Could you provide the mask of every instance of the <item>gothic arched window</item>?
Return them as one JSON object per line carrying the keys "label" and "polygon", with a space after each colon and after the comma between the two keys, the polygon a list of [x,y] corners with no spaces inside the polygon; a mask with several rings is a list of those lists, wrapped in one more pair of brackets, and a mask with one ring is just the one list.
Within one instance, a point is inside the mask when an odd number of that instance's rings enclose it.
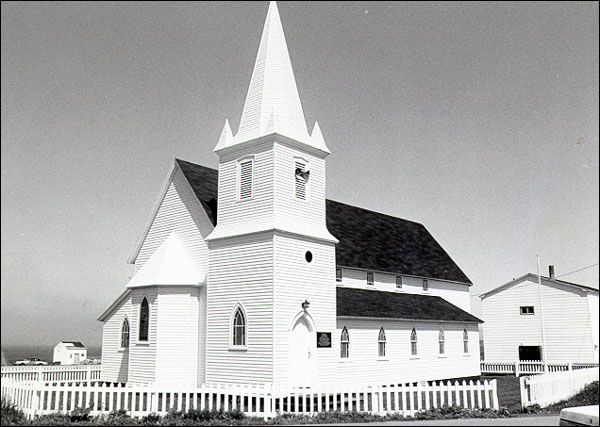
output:
{"label": "gothic arched window", "polygon": [[348,331],[346,327],[344,327],[341,334],[340,341],[340,357],[343,358],[349,358],[349,348],[350,344],[349,335]]}
{"label": "gothic arched window", "polygon": [[469,339],[467,329],[466,331],[466,327],[463,331],[463,351],[465,354],[469,353]]}
{"label": "gothic arched window", "polygon": [[418,354],[417,335],[416,330],[414,327],[411,332],[411,337],[410,335],[411,343],[411,354],[412,356],[416,356]]}
{"label": "gothic arched window", "polygon": [[385,332],[383,327],[381,327],[378,337],[378,356],[381,357],[385,357],[386,355],[386,337]]}
{"label": "gothic arched window", "polygon": [[232,329],[232,346],[246,346],[246,320],[245,315],[241,307],[239,305],[236,310],[233,318]]}
{"label": "gothic arched window", "polygon": [[129,348],[130,328],[129,323],[127,318],[124,318],[122,325],[121,334],[121,343],[120,347],[124,349]]}
{"label": "gothic arched window", "polygon": [[140,308],[139,329],[139,333],[138,337],[139,341],[148,341],[149,331],[149,307],[148,300],[144,297],[141,304]]}

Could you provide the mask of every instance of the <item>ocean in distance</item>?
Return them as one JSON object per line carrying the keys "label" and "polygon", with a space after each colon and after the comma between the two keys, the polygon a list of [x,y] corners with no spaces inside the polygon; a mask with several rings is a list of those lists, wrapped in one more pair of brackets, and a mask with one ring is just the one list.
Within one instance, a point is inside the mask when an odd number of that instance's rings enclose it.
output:
{"label": "ocean in distance", "polygon": [[[51,364],[53,359],[54,346],[48,345],[12,345],[6,346],[2,345],[2,349],[10,365],[11,364],[18,360],[21,360],[28,357],[38,358]],[[88,347],[88,359],[101,359],[101,347],[97,347]]]}

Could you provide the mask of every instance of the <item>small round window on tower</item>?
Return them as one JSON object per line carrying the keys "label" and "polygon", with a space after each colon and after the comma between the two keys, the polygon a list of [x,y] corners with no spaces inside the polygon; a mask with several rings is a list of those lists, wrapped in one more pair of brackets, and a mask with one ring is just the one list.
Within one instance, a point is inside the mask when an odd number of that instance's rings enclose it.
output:
{"label": "small round window on tower", "polygon": [[312,261],[313,257],[312,252],[308,251],[305,253],[305,257],[306,261],[310,263]]}

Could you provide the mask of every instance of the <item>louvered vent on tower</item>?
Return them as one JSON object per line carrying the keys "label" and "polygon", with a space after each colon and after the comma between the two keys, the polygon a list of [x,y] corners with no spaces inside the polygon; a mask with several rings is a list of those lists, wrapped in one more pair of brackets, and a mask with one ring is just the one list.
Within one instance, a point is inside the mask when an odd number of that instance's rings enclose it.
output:
{"label": "louvered vent on tower", "polygon": [[306,171],[306,165],[299,161],[295,161],[295,192],[296,198],[304,200],[306,199],[306,178],[304,174]]}
{"label": "louvered vent on tower", "polygon": [[239,167],[239,178],[239,199],[241,200],[248,199],[252,198],[252,191],[253,169],[253,160],[245,160],[240,162]]}

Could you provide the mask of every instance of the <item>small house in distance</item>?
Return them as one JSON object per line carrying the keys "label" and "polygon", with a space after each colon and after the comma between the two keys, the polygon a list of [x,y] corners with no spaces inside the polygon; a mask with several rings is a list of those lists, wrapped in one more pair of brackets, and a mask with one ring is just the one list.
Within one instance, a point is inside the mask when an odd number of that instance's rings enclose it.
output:
{"label": "small house in distance", "polygon": [[556,279],[554,273],[554,266],[549,266],[549,277],[541,276],[541,292],[538,274],[529,273],[481,295],[485,353],[486,361],[544,360],[543,344],[544,340],[546,346],[545,357],[547,361],[598,362],[598,328],[599,320],[598,289]]}
{"label": "small house in distance", "polygon": [[61,341],[54,347],[53,360],[53,364],[67,365],[78,364],[87,358],[87,347],[80,342],[72,341]]}

